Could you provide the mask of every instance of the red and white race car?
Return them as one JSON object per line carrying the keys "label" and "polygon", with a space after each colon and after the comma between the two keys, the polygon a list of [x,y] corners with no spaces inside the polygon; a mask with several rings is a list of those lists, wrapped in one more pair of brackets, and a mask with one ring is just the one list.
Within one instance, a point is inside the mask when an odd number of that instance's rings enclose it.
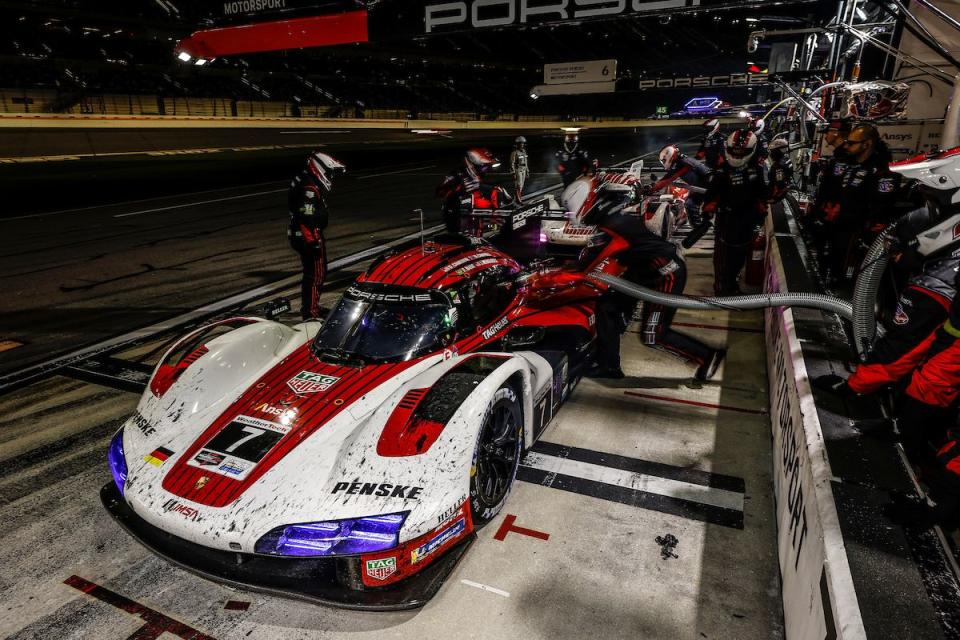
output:
{"label": "red and white race car", "polygon": [[594,306],[599,287],[582,271],[545,270],[524,272],[515,260],[484,242],[452,237],[400,250],[377,261],[348,288],[325,321],[290,326],[254,317],[226,320],[191,333],[175,344],[160,361],[136,410],[114,437],[108,455],[114,479],[101,492],[103,503],[120,524],[148,548],[184,568],[222,582],[351,608],[394,609],[421,606],[434,594],[474,537],[474,531],[497,515],[508,496],[523,451],[537,440],[577,381],[595,341]]}

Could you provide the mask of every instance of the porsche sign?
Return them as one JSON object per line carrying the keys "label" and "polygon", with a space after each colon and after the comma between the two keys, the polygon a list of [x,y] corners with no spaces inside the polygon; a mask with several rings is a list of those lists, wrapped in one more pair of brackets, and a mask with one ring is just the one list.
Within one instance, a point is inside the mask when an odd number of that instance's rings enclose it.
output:
{"label": "porsche sign", "polygon": [[426,33],[447,29],[455,30],[518,26],[547,22],[553,23],[632,14],[693,9],[701,7],[701,0],[463,0],[430,4],[425,6],[424,23]]}

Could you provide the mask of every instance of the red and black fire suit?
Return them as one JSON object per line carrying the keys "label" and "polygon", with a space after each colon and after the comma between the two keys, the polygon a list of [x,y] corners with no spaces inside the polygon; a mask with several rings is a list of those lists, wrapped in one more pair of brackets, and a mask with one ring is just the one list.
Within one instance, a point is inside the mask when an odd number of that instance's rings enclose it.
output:
{"label": "red and black fire suit", "polygon": [[572,183],[576,179],[590,172],[594,166],[589,157],[589,153],[578,145],[573,150],[569,151],[565,147],[556,152],[557,170],[560,174],[564,188]]}
{"label": "red and black fire suit", "polygon": [[868,231],[874,225],[887,223],[892,213],[901,178],[889,171],[889,159],[881,146],[862,164],[842,157],[829,163],[818,188],[810,219],[814,226],[815,241],[821,255],[821,267],[824,278],[829,281],[851,278],[854,274],[858,254],[855,244],[862,239],[866,240]]}
{"label": "red and black fire suit", "polygon": [[773,153],[771,156],[771,166],[769,171],[770,189],[770,198],[771,202],[779,202],[786,196],[793,181],[794,170],[792,162],[787,154],[779,153]]}
{"label": "red and black fire suit", "polygon": [[705,197],[704,212],[715,212],[715,234],[714,269],[715,273],[714,288],[716,295],[739,294],[739,275],[746,262],[756,227],[762,223],[767,211],[766,203],[769,196],[768,176],[765,164],[755,156],[745,166],[736,168],[725,162],[715,171]]}
{"label": "red and black fire suit", "polygon": [[695,158],[703,162],[711,169],[716,169],[722,163],[724,158],[723,154],[725,141],[725,137],[718,131],[710,135],[705,136],[698,151],[695,155]]}
{"label": "red and black fire suit", "polygon": [[513,200],[502,188],[483,183],[480,178],[467,170],[461,169],[449,174],[436,189],[436,195],[443,199],[442,212],[447,231],[451,233],[464,233],[470,236],[471,230],[466,223],[468,214],[474,209],[494,209],[507,207],[513,204]]}
{"label": "red and black fire suit", "polygon": [[[676,246],[651,232],[639,217],[621,213],[610,215],[598,222],[598,228],[614,241],[620,240],[626,248],[613,257],[628,270],[621,276],[627,280],[655,290],[678,295],[683,293],[686,281],[686,265],[677,252]],[[695,339],[675,331],[670,327],[677,308],[645,302],[641,319],[641,337],[643,344],[665,351],[699,366],[704,365],[713,353],[711,348]],[[634,298],[609,290],[599,299],[597,307],[597,362],[602,369],[620,370],[620,337],[625,330],[637,302]]]}
{"label": "red and black fire suit", "polygon": [[434,194],[443,201],[442,208],[443,219],[448,231],[452,233],[460,233],[462,224],[462,217],[466,209],[470,207],[473,199],[473,194],[480,192],[482,181],[480,175],[470,169],[461,167],[448,174],[436,189]]}
{"label": "red and black fire suit", "polygon": [[888,331],[875,345],[866,362],[860,365],[847,381],[849,388],[859,394],[872,393],[887,385],[897,382],[912,372],[924,359],[934,342],[937,331],[947,318],[951,303],[955,299],[957,269],[960,264],[960,257],[947,257],[931,260],[923,265],[922,272],[912,278],[898,300],[896,311]]}
{"label": "red and black fire suit", "polygon": [[[913,371],[898,409],[898,427],[904,439],[904,446],[918,464],[927,462],[924,445],[928,442],[940,447],[938,455],[940,479],[956,487],[956,495],[960,495],[960,435],[955,428],[951,429],[955,421],[951,409],[955,409],[960,389],[960,298],[954,296],[947,319],[935,333],[921,365]],[[960,274],[956,275],[954,287],[960,286]]]}
{"label": "red and black fire suit", "polygon": [[327,266],[324,232],[329,220],[329,214],[322,189],[315,185],[308,173],[304,170],[292,180],[288,193],[288,208],[290,219],[288,238],[293,249],[299,254],[304,272],[301,284],[301,314],[303,319],[318,318],[321,312],[320,301],[321,289],[326,276]]}
{"label": "red and black fire suit", "polygon": [[685,211],[692,226],[697,227],[704,223],[701,210],[707,186],[712,175],[712,169],[706,162],[698,158],[685,155],[680,155],[675,169],[666,175],[649,188],[649,193],[656,193],[681,178],[691,187],[684,203]]}

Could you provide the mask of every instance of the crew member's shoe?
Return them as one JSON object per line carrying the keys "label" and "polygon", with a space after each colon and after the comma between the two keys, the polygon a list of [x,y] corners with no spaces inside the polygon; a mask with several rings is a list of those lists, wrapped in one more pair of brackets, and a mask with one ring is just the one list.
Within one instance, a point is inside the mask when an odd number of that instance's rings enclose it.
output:
{"label": "crew member's shoe", "polygon": [[712,351],[710,356],[706,362],[699,367],[695,373],[695,379],[702,382],[711,379],[715,374],[720,365],[723,361],[727,353],[727,349],[717,349]]}
{"label": "crew member's shoe", "polygon": [[621,379],[625,378],[624,372],[618,367],[614,368],[602,367],[596,364],[588,368],[584,373],[584,375],[589,378],[602,379]]}

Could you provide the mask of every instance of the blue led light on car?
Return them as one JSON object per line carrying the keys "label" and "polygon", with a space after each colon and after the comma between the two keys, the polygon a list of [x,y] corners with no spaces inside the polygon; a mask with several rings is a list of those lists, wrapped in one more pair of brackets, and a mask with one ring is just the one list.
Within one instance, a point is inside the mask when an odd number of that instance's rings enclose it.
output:
{"label": "blue led light on car", "polygon": [[114,481],[121,495],[124,494],[125,483],[127,475],[127,467],[123,445],[123,429],[120,429],[114,436],[110,444],[108,451],[108,461]]}
{"label": "blue led light on car", "polygon": [[255,549],[257,553],[285,556],[307,557],[356,555],[389,549],[397,546],[399,532],[409,512],[359,518],[287,525],[273,529],[258,540]]}

